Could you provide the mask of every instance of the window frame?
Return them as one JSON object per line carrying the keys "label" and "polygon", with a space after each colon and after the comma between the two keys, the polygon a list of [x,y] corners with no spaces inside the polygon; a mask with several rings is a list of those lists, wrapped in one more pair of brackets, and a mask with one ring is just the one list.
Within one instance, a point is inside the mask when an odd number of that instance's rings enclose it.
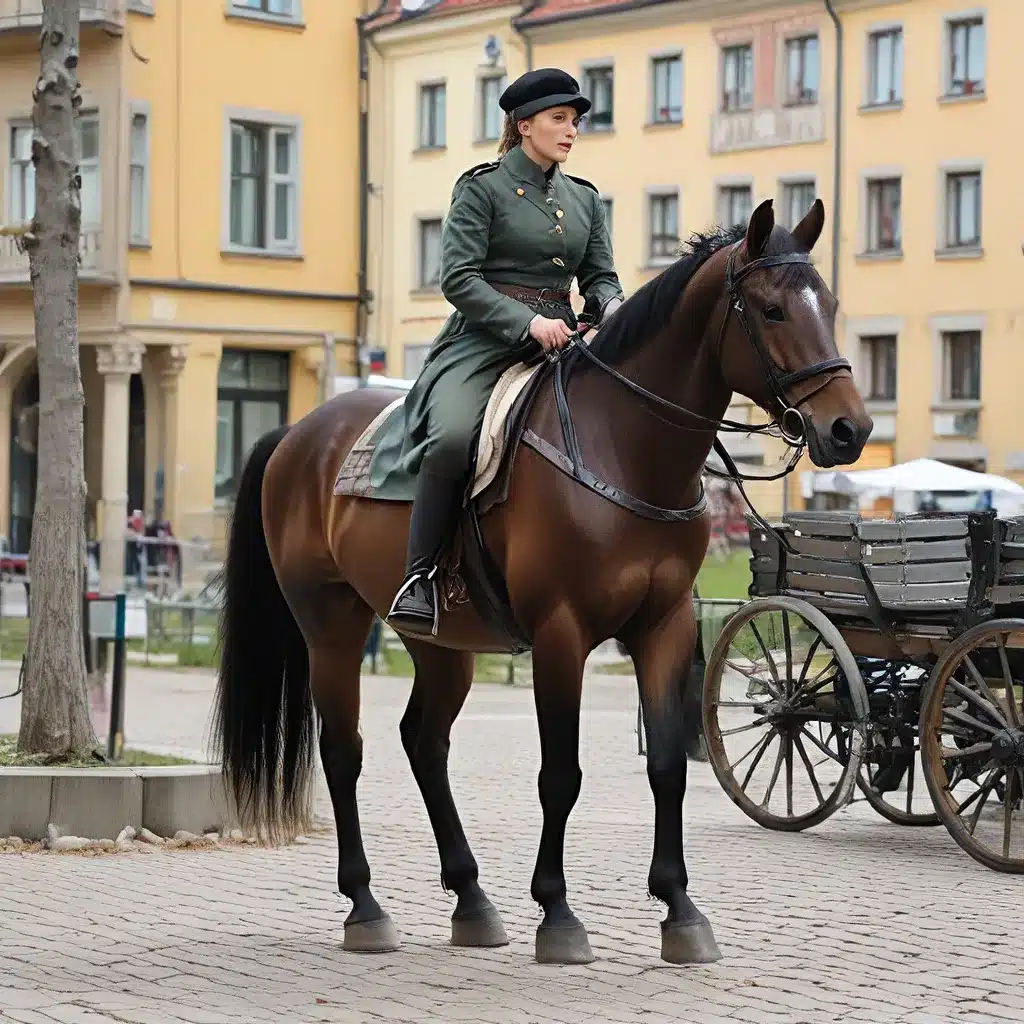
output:
{"label": "window frame", "polygon": [[267,23],[268,24],[288,26],[300,26],[304,25],[303,16],[303,0],[291,0],[294,11],[290,14],[280,14],[263,9],[269,4],[269,0],[260,0],[261,7],[251,7],[243,0],[225,0],[225,15],[230,18],[236,18]]}
{"label": "window frame", "polygon": [[[978,328],[966,328],[962,329],[944,329],[940,331],[941,354],[941,380],[940,401],[945,404],[962,404],[979,405],[981,401],[982,377],[982,355],[983,331]],[[971,362],[976,385],[976,393],[968,395],[955,395],[953,385],[953,342],[966,340],[975,342],[973,354],[969,357]]]}
{"label": "window frame", "polygon": [[[720,46],[720,61],[721,89],[719,111],[725,114],[732,114],[752,111],[754,107],[755,81],[754,47],[751,41]],[[738,56],[742,52],[749,53],[749,94],[745,97],[741,92],[740,71],[741,65],[738,61]],[[728,84],[729,61],[730,55],[737,55],[737,68],[736,101],[734,106],[730,101],[730,94]]]}
{"label": "window frame", "polygon": [[[883,404],[894,405],[898,400],[899,338],[897,333],[885,332],[872,334],[864,334],[859,337],[860,351],[861,378],[862,382],[861,393],[865,403],[877,406]],[[886,349],[891,349],[891,366],[887,365],[885,369],[886,384],[891,383],[891,395],[887,388],[880,394],[876,388],[877,364],[875,354],[884,344]],[[891,381],[888,380],[891,372]]]}
{"label": "window frame", "polygon": [[[649,125],[682,125],[684,118],[684,55],[680,49],[653,54],[649,58],[649,85],[650,91],[649,114]],[[659,69],[663,67],[667,68],[673,64],[678,64],[679,70],[678,107],[672,103],[673,96],[668,97],[670,103],[663,108],[658,106],[658,85]],[[661,109],[667,111],[667,116],[660,116]],[[677,109],[679,116],[673,116]],[[671,73],[667,72],[670,81]]]}
{"label": "window frame", "polygon": [[[902,254],[902,175],[892,174],[870,175],[864,179],[864,240],[863,253],[870,255],[889,255]],[[873,192],[877,189],[879,194],[878,205],[880,216],[884,207],[885,186],[897,185],[897,213],[896,217],[897,227],[894,232],[893,245],[881,245],[881,223],[873,221]]]}
{"label": "window frame", "polygon": [[291,352],[259,348],[247,349],[228,347],[222,351],[221,360],[225,352],[241,354],[248,358],[253,355],[274,355],[283,364],[285,385],[283,389],[250,388],[234,385],[221,385],[219,377],[220,367],[218,363],[217,402],[217,414],[219,418],[220,402],[231,402],[234,407],[232,427],[232,474],[228,485],[217,482],[217,468],[220,461],[220,453],[215,444],[214,479],[214,501],[221,504],[232,502],[236,495],[241,474],[248,452],[242,452],[242,420],[241,409],[245,402],[277,402],[280,410],[280,421],[282,425],[288,423],[288,409],[291,393]]}
{"label": "window frame", "polygon": [[[791,231],[806,215],[817,196],[818,190],[817,176],[812,174],[803,175],[796,174],[780,178],[779,200],[779,207],[781,214],[777,221],[781,226]],[[791,200],[793,192],[797,189],[809,189],[812,196],[811,202],[806,209],[796,219],[792,218]],[[788,223],[791,218],[793,223]]]}
{"label": "window frame", "polygon": [[[984,191],[983,174],[981,167],[945,168],[942,177],[942,218],[940,225],[942,244],[942,251],[951,253],[980,250],[983,244],[983,222]],[[966,241],[954,238],[951,229],[954,215],[952,187],[954,183],[967,178],[977,178],[977,186],[975,205],[975,220],[978,235],[973,239]],[[956,217],[959,222],[959,208]]]}
{"label": "window frame", "polygon": [[[7,176],[4,205],[5,215],[5,222],[13,226],[31,223],[34,218],[35,181],[35,168],[31,158],[31,143],[33,127],[31,119],[15,118],[7,122],[8,151]],[[15,155],[15,132],[29,132],[29,158],[27,162],[20,160],[16,162],[22,169],[20,176],[22,180],[22,197],[23,205],[27,205],[27,197],[31,191],[32,199],[32,216],[26,219],[23,211],[15,218],[14,205]]]}
{"label": "window frame", "polygon": [[[81,232],[101,230],[103,219],[103,121],[97,108],[91,108],[86,110],[81,110],[75,120],[74,156],[81,176],[83,169],[95,169],[97,178],[97,211],[95,221],[90,221],[85,218],[85,209],[82,205]],[[97,152],[95,157],[83,158],[81,151],[82,125],[88,121],[96,122]]]}
{"label": "window frame", "polygon": [[[504,90],[508,78],[504,71],[481,74],[477,77],[476,88],[476,142],[481,143],[497,142],[501,137],[503,126],[503,113],[497,101]],[[494,98],[494,108],[497,112],[496,134],[488,134],[487,116],[488,110],[487,89],[491,82],[496,82],[497,94]]]}
{"label": "window frame", "polygon": [[[949,12],[943,15],[942,61],[941,66],[942,79],[940,99],[956,101],[983,98],[986,94],[988,71],[988,51],[987,12],[981,8],[959,12]],[[958,29],[966,29],[964,74],[968,71],[970,55],[970,28],[975,26],[981,29],[981,49],[982,77],[976,87],[973,79],[962,79],[962,88],[955,88],[954,70],[955,34]]]}
{"label": "window frame", "polygon": [[[443,228],[443,216],[420,215],[416,219],[416,245],[415,290],[422,293],[441,294],[441,240]],[[427,229],[431,225],[437,225],[437,278],[436,283],[426,281],[425,276]]]}
{"label": "window frame", "polygon": [[[821,43],[819,33],[815,31],[787,37],[784,41],[782,69],[784,84],[784,105],[789,107],[811,106],[820,102],[821,84]],[[800,46],[800,74],[801,91],[798,96],[792,92],[790,78],[790,51],[795,46]],[[816,52],[816,80],[813,90],[807,88],[807,45],[813,41]]]}
{"label": "window frame", "polygon": [[[867,33],[866,54],[865,94],[862,105],[866,109],[889,109],[902,106],[904,102],[905,72],[905,30],[902,22],[872,27]],[[890,69],[893,85],[889,99],[881,100],[876,98],[879,80],[879,43],[881,39],[892,36],[899,40],[899,60],[897,64],[895,45],[891,52],[891,65]],[[899,76],[895,75],[898,66]]]}
{"label": "window frame", "polygon": [[[447,149],[447,80],[433,80],[419,83],[416,91],[417,103],[417,140],[416,151],[435,151]],[[428,142],[426,131],[428,124],[424,118],[426,97],[428,93],[441,96],[443,110],[439,122],[440,131],[439,138]],[[430,113],[430,121],[437,121],[437,112],[432,103]],[[437,128],[439,124],[435,123],[433,127]]]}
{"label": "window frame", "polygon": [[[303,182],[302,143],[302,118],[269,111],[230,107],[224,111],[224,178],[222,188],[222,253],[233,255],[248,255],[266,258],[302,259],[302,186]],[[265,153],[266,161],[263,202],[264,246],[251,246],[233,241],[231,235],[231,199],[233,178],[232,155],[233,128],[237,126],[261,129],[265,132]],[[279,184],[290,184],[293,190],[291,236],[287,241],[274,240],[275,187]],[[293,167],[290,174],[282,175],[273,170],[274,138],[278,132],[290,136]]]}
{"label": "window frame", "polygon": [[[589,62],[581,70],[584,95],[590,98],[593,105],[580,123],[584,131],[601,133],[614,131],[615,91],[615,68],[613,60]],[[607,77],[610,102],[608,111],[599,111],[596,99],[598,92],[593,85],[596,76]],[[595,121],[595,112],[598,116],[607,115],[607,122]]]}
{"label": "window frame", "polygon": [[[680,190],[674,187],[647,190],[646,198],[647,233],[647,261],[649,266],[657,266],[675,261],[680,239],[679,235],[680,213]],[[670,200],[674,201],[675,234],[655,234],[656,207]],[[656,241],[662,243],[661,248],[667,243],[671,243],[671,252],[656,252]],[[663,213],[661,220],[666,220]]]}
{"label": "window frame", "polygon": [[[128,220],[129,247],[145,247],[151,246],[151,223],[152,125],[150,104],[146,101],[131,101],[128,110],[129,157],[128,180],[128,197],[129,201]],[[143,181],[142,196],[142,209],[140,213],[140,231],[135,231],[134,218],[132,175],[136,165],[132,144],[132,135],[135,119],[141,116],[145,121],[144,154],[142,166]]]}
{"label": "window frame", "polygon": [[[728,180],[716,182],[716,207],[718,214],[718,223],[726,229],[739,224],[748,224],[754,208],[754,195],[753,180]],[[746,191],[749,201],[749,209],[746,216],[739,220],[729,220],[727,216],[727,208],[730,204],[732,197]]]}

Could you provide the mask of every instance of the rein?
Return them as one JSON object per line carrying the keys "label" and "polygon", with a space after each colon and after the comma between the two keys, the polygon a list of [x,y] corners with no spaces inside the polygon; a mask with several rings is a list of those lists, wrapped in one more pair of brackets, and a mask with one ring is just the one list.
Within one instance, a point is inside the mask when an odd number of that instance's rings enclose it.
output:
{"label": "rein", "polygon": [[755,258],[737,271],[735,263],[740,241],[730,251],[726,271],[726,287],[729,299],[717,337],[719,360],[730,315],[735,312],[760,362],[773,399],[778,403],[782,414],[765,423],[755,424],[708,417],[669,401],[632,380],[598,357],[582,340],[592,327],[588,324],[577,330],[563,349],[545,354],[554,365],[554,388],[567,456],[528,430],[523,439],[586,487],[645,517],[671,521],[687,521],[700,517],[708,506],[703,484],[698,502],[686,509],[670,510],[651,505],[598,479],[583,463],[566,394],[567,354],[577,353],[644,400],[678,415],[687,416],[704,426],[700,428],[673,424],[681,429],[697,430],[709,427],[722,432],[778,435],[792,450],[782,470],[772,475],[743,475],[717,435],[712,447],[727,469],[724,473],[705,465],[705,471],[715,477],[732,480],[756,520],[788,547],[783,537],[756,511],[743,486],[743,481],[775,481],[793,472],[806,447],[806,425],[799,407],[835,379],[830,376],[792,405],[785,391],[790,387],[823,374],[852,369],[848,359],[837,356],[788,373],[778,366],[759,333],[752,329],[740,285],[753,271],[791,264],[811,265],[809,253],[793,253]]}

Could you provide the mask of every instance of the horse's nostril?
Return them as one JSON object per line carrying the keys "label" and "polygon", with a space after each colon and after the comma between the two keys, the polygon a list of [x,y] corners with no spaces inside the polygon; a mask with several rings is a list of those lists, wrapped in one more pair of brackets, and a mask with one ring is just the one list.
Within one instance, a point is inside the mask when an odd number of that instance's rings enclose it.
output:
{"label": "horse's nostril", "polygon": [[857,432],[856,424],[848,418],[843,417],[835,420],[831,427],[831,433],[833,441],[838,445],[846,446],[851,444],[856,440]]}

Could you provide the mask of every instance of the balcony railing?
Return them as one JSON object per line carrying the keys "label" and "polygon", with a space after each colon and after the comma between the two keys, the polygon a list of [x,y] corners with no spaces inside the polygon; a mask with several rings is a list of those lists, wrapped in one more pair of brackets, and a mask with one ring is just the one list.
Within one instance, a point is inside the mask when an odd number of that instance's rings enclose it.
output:
{"label": "balcony railing", "polygon": [[[83,229],[80,234],[79,243],[80,264],[79,269],[80,278],[95,279],[113,277],[113,273],[103,266],[102,255],[102,233],[100,229]],[[19,251],[16,238],[12,236],[0,236],[0,284],[10,284],[25,283],[29,281],[29,253]]]}
{"label": "balcony railing", "polygon": [[825,138],[825,112],[821,103],[804,105],[771,107],[745,111],[715,113],[711,119],[711,153],[720,153],[751,149],[820,142]]}
{"label": "balcony railing", "polygon": [[[83,25],[92,24],[120,34],[124,28],[126,0],[81,0],[80,9],[80,20]],[[0,32],[16,29],[31,29],[40,27],[43,5],[42,0],[0,0]]]}

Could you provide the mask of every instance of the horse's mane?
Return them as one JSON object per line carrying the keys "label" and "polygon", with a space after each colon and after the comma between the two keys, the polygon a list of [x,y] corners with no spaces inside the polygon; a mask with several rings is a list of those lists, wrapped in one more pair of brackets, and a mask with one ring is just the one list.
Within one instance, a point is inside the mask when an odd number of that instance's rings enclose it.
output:
{"label": "horse's mane", "polygon": [[[707,232],[694,232],[680,247],[677,261],[642,286],[625,301],[595,336],[590,346],[593,352],[606,362],[623,356],[641,338],[653,337],[669,320],[685,287],[704,263],[718,251],[743,239],[748,228],[745,223],[726,228],[718,226]],[[796,250],[798,246],[789,232],[776,224],[770,235],[763,255],[775,255]],[[785,284],[808,275],[806,265],[785,266]]]}

